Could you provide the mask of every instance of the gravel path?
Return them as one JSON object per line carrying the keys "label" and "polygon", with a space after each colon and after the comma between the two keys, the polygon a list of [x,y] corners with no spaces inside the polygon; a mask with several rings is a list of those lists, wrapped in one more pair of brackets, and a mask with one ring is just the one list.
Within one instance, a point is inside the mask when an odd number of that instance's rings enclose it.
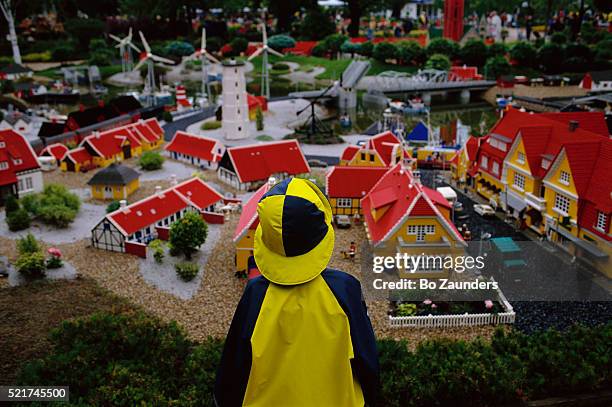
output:
{"label": "gravel path", "polygon": [[[76,278],[78,273],[74,267],[68,262],[64,262],[62,267],[55,269],[48,269],[46,272],[45,278],[51,280],[69,279],[70,280]],[[27,284],[28,281],[13,267],[9,267],[8,285],[12,287]]]}
{"label": "gravel path", "polygon": [[0,214],[0,236],[6,237],[12,239],[17,239],[31,233],[38,239],[51,244],[69,243],[89,238],[91,234],[91,229],[106,215],[105,206],[83,202],[75,219],[67,228],[61,229],[37,222],[33,222],[29,229],[16,232],[10,231],[6,222],[4,210]]}
{"label": "gravel path", "polygon": [[206,271],[206,264],[211,253],[218,241],[221,231],[222,225],[208,225],[208,235],[205,244],[192,257],[191,262],[196,263],[200,266],[200,271],[196,277],[190,281],[184,281],[180,279],[175,270],[175,264],[186,261],[183,256],[177,257],[170,256],[167,252],[161,264],[156,262],[153,257],[151,249],[148,251],[146,259],[139,259],[139,269],[141,274],[147,283],[151,284],[162,291],[167,292],[175,296],[184,300],[191,299],[197,292],[200,289],[202,278]]}

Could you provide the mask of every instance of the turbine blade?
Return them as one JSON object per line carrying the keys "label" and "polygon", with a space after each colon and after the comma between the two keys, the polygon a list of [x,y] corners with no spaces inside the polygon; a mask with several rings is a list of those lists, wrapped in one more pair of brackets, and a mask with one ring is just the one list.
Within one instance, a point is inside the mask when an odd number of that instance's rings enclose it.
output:
{"label": "turbine blade", "polygon": [[147,60],[147,58],[144,58],[140,60],[133,69],[132,71],[138,71],[144,64]]}
{"label": "turbine blade", "polygon": [[247,60],[250,61],[262,53],[264,49],[262,46],[261,48],[259,48],[249,56]]}
{"label": "turbine blade", "polygon": [[157,62],[169,64],[174,64],[176,63],[172,60],[168,59],[152,54],[151,55],[151,59],[152,59]]}
{"label": "turbine blade", "polygon": [[272,54],[279,57],[284,57],[284,54],[281,53],[269,47],[267,47],[267,51]]}
{"label": "turbine blade", "polygon": [[209,59],[211,61],[215,63],[220,63],[220,61],[207,51],[204,51],[204,53],[205,57]]}
{"label": "turbine blade", "polygon": [[147,54],[151,53],[151,50],[148,43],[147,42],[142,32],[140,31],[139,30],[139,34],[144,47]]}
{"label": "turbine blade", "polygon": [[122,39],[112,34],[109,34],[109,37],[118,42],[122,42]]}
{"label": "turbine blade", "polygon": [[204,27],[202,30],[201,45],[201,49],[204,50],[206,49],[206,30]]}
{"label": "turbine blade", "polygon": [[139,47],[138,47],[131,42],[129,42],[129,46],[133,49],[139,53],[141,53],[142,52]]}

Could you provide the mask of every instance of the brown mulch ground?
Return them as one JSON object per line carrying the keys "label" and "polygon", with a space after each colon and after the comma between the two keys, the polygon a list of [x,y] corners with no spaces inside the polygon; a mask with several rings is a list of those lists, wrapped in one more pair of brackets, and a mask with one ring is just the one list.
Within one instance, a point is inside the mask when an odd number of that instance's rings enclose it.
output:
{"label": "brown mulch ground", "polygon": [[87,316],[98,311],[106,311],[127,312],[135,308],[127,301],[101,288],[94,280],[85,277],[70,281],[45,281],[35,282],[25,286],[0,289],[0,336],[1,340],[0,363],[0,385],[14,384],[18,370],[25,362],[46,355],[49,345],[49,332],[64,320]]}

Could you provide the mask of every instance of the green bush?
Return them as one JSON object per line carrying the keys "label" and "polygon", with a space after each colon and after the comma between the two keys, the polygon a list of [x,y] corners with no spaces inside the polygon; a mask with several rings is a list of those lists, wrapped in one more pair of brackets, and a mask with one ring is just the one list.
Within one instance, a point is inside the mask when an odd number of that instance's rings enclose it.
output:
{"label": "green bush", "polygon": [[63,262],[61,258],[61,257],[56,256],[52,256],[47,259],[46,264],[46,268],[49,269],[55,269],[59,268],[63,266]]}
{"label": "green bush", "polygon": [[175,270],[178,276],[184,281],[190,281],[194,279],[197,275],[199,271],[199,267],[197,264],[189,262],[183,262],[175,264]]}
{"label": "green bush", "polygon": [[272,68],[273,70],[284,71],[290,70],[290,66],[286,63],[282,62],[277,62],[272,65]]}
{"label": "green bush", "polygon": [[320,7],[314,7],[308,10],[303,20],[295,29],[301,38],[313,41],[320,40],[336,32],[336,26],[334,22],[330,20],[329,15]]}
{"label": "green bush", "polygon": [[470,40],[460,49],[460,56],[463,63],[467,65],[472,66],[482,67],[486,63],[487,57],[487,48],[485,44],[480,40]]}
{"label": "green bush", "polygon": [[315,45],[312,49],[311,52],[312,56],[321,57],[325,56],[325,55],[327,51],[326,47],[323,41],[321,41]]}
{"label": "green bush", "polygon": [[51,52],[47,50],[48,51],[40,52],[34,52],[26,54],[22,56],[22,60],[25,62],[47,62],[51,60]]}
{"label": "green bush", "polygon": [[164,111],[162,115],[162,117],[165,122],[169,123],[173,122],[173,117],[170,111]]}
{"label": "green bush", "polygon": [[293,48],[297,42],[291,37],[286,35],[274,35],[268,38],[268,45],[273,49],[280,51],[287,48]]}
{"label": "green bush", "polygon": [[420,66],[425,60],[425,50],[417,43],[413,41],[401,41],[396,43],[399,58],[403,61],[404,64]]}
{"label": "green bush", "polygon": [[74,56],[75,50],[72,45],[66,43],[59,45],[52,50],[52,60],[59,62],[63,62],[72,59]]}
{"label": "green bush", "polygon": [[387,42],[380,42],[374,46],[373,52],[372,54],[373,58],[383,63],[390,59],[398,58],[398,48],[394,44]]}
{"label": "green bush", "polygon": [[231,48],[232,52],[232,55],[237,56],[246,51],[248,46],[248,40],[242,37],[235,37],[230,43]]}
{"label": "green bush", "polygon": [[17,250],[20,256],[35,253],[41,251],[41,247],[37,240],[30,232],[27,235],[17,240]]}
{"label": "green bush", "polygon": [[510,52],[510,58],[518,63],[521,67],[533,67],[535,64],[537,52],[535,48],[528,42],[517,42],[511,47]]}
{"label": "green bush", "polygon": [[373,55],[374,45],[373,43],[368,41],[368,42],[361,43],[359,49],[358,54],[366,57],[370,57]]}
{"label": "green bush", "polygon": [[449,58],[445,55],[441,54],[434,54],[428,59],[425,65],[425,68],[445,71],[449,70],[451,66],[451,62]]}
{"label": "green bush", "polygon": [[153,251],[153,255],[154,259],[158,264],[162,263],[165,256],[164,252],[165,244],[162,240],[158,239],[155,239],[149,243],[149,248]]}
{"label": "green bush", "polygon": [[44,223],[63,228],[68,226],[75,218],[80,208],[80,200],[77,195],[70,192],[65,186],[57,184],[48,184],[41,193],[28,195],[21,200],[24,208],[35,218],[40,220]]}
{"label": "green bush", "polygon": [[142,169],[148,171],[159,170],[162,166],[164,161],[164,157],[157,152],[147,151],[140,157],[139,164]]}
{"label": "green bush", "polygon": [[120,208],[120,201],[113,201],[107,205],[106,209],[106,213],[110,213],[115,211]]}
{"label": "green bush", "polygon": [[349,54],[353,57],[360,52],[361,44],[357,43],[354,43],[349,40],[347,40],[340,48],[341,52]]}
{"label": "green bush", "polygon": [[509,63],[505,58],[501,56],[497,56],[488,59],[484,69],[485,74],[487,78],[496,79],[511,72],[511,67]]}
{"label": "green bush", "polygon": [[568,38],[566,34],[562,32],[556,32],[551,35],[550,40],[551,42],[559,45],[563,45],[567,43],[568,42]]}
{"label": "green bush", "polygon": [[8,226],[9,230],[14,232],[17,231],[24,230],[30,227],[31,221],[31,217],[27,210],[21,208],[11,213],[6,216],[6,222]]}
{"label": "green bush", "polygon": [[334,57],[340,51],[343,44],[349,40],[348,36],[341,34],[332,34],[324,38],[323,43],[326,49],[326,52],[330,53]]}
{"label": "green bush", "polygon": [[6,199],[5,202],[5,213],[8,215],[20,209],[20,205],[18,200],[16,196],[12,194],[9,194]]}
{"label": "green bush", "polygon": [[200,128],[202,129],[200,130],[213,130],[218,129],[222,127],[222,122],[217,120],[213,120],[211,121],[207,121],[203,123],[202,124]]}
{"label": "green bush", "polygon": [[169,233],[169,242],[174,250],[184,254],[188,260],[191,258],[191,254],[197,250],[205,241],[207,236],[207,224],[198,213],[192,212],[188,212],[180,219],[171,225]]}
{"label": "green bush", "polygon": [[557,44],[553,43],[547,43],[541,47],[538,51],[537,56],[537,60],[540,67],[547,73],[559,73],[563,65],[564,59],[564,51],[563,47]]}
{"label": "green bush", "polygon": [[169,56],[180,57],[185,56],[189,56],[195,52],[195,48],[190,43],[183,41],[170,41],[165,45],[164,49],[164,53]]}
{"label": "green bush", "polygon": [[487,47],[487,58],[497,56],[505,56],[508,51],[508,49],[506,45],[502,43],[494,43]]}
{"label": "green bush", "polygon": [[[571,395],[607,389],[612,385],[612,324],[589,328],[576,326],[563,333],[549,331],[527,335],[513,331],[506,333],[500,329],[495,332],[490,343],[479,340],[468,342],[443,339],[423,342],[410,352],[406,342],[384,339],[377,342],[381,376],[381,392],[378,405],[391,407],[517,405],[530,400]],[[71,402],[77,405],[195,405],[213,406],[213,387],[223,345],[222,341],[209,339],[200,344],[190,341],[176,323],[163,323],[140,312],[133,315],[99,314],[83,319],[65,321],[51,333],[49,353],[41,359],[31,361],[20,370],[16,385],[65,385],[71,388]]]}
{"label": "green bush", "polygon": [[443,38],[434,38],[429,44],[426,49],[427,53],[430,57],[435,54],[441,54],[446,55],[449,59],[453,59],[459,56],[459,45],[454,41]]}
{"label": "green bush", "polygon": [[88,64],[92,65],[101,66],[108,66],[112,65],[116,57],[116,53],[111,50],[107,48],[101,48],[95,50],[91,52],[88,60]]}
{"label": "green bush", "polygon": [[28,278],[36,278],[44,276],[46,268],[46,264],[44,255],[40,252],[34,252],[32,253],[27,253],[20,255],[15,264],[17,271],[23,275]]}

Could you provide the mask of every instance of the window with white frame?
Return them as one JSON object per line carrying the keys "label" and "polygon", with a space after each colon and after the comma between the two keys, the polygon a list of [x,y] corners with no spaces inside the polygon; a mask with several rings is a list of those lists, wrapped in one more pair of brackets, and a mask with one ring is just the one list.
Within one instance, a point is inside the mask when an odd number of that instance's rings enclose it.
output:
{"label": "window with white frame", "polygon": [[485,169],[488,167],[488,158],[485,156],[483,156],[481,160],[481,167]]}
{"label": "window with white frame", "polygon": [[559,180],[562,184],[569,185],[570,181],[570,176],[569,172],[563,171],[561,171],[560,174]]}
{"label": "window with white frame", "polygon": [[5,148],[6,146],[5,142],[4,141],[0,141],[0,148]]}
{"label": "window with white frame", "polygon": [[21,165],[23,163],[22,159],[16,158],[18,159],[14,159],[13,162],[16,165]]}
{"label": "window with white frame", "polygon": [[601,211],[598,212],[596,227],[598,229],[605,232],[606,231],[607,221],[607,214]]}
{"label": "window with white frame", "polygon": [[521,190],[524,190],[525,188],[525,177],[524,175],[517,172],[514,173],[514,178],[513,182],[514,186]]}
{"label": "window with white frame", "polygon": [[24,190],[24,186],[23,179],[19,179],[18,182],[18,191],[20,192]]}
{"label": "window with white frame", "polygon": [[337,206],[341,208],[350,208],[352,205],[352,199],[350,198],[338,198],[337,201]]}
{"label": "window with white frame", "polygon": [[29,178],[25,178],[26,190],[30,190],[33,189],[33,182],[31,177],[27,177]]}
{"label": "window with white frame", "polygon": [[495,174],[499,174],[499,163],[495,162],[493,162],[492,165],[492,173]]}
{"label": "window with white frame", "polygon": [[517,155],[517,162],[521,164],[524,164],[525,162],[525,154],[522,152],[518,152]]}
{"label": "window with white frame", "polygon": [[566,214],[570,213],[569,212],[570,206],[570,200],[567,196],[557,193],[556,194],[554,207],[560,211]]}
{"label": "window with white frame", "polygon": [[425,236],[435,234],[435,225],[408,225],[408,235],[416,235],[416,241],[421,242],[425,240]]}
{"label": "window with white frame", "polygon": [[0,170],[4,170],[8,168],[8,162],[4,161],[2,162],[0,162]]}

